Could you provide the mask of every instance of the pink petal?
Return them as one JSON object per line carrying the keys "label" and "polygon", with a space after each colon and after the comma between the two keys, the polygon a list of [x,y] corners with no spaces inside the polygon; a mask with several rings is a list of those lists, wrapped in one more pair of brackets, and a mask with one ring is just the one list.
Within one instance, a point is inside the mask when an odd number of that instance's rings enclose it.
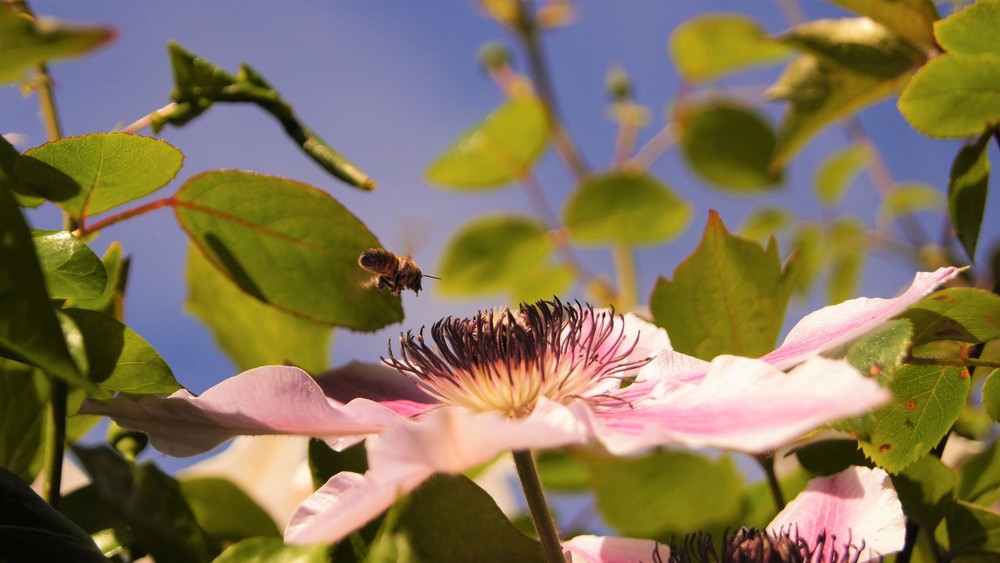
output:
{"label": "pink petal", "polygon": [[365,399],[357,399],[345,405],[328,399],[313,378],[298,368],[282,366],[266,366],[247,371],[225,380],[197,397],[185,390],[178,391],[168,397],[145,395],[134,396],[123,394],[108,402],[86,400],[79,413],[107,415],[124,427],[148,433],[153,446],[162,452],[179,457],[191,456],[208,450],[237,435],[257,435],[286,434],[310,436],[327,440],[334,447],[342,447],[379,431],[400,416],[382,405]]}
{"label": "pink petal", "polygon": [[780,368],[786,369],[808,358],[852,341],[877,327],[881,324],[904,311],[908,307],[932,292],[935,288],[957,275],[960,269],[948,266],[932,272],[917,273],[910,287],[899,296],[891,299],[871,298],[859,298],[823,308],[808,315],[793,327],[780,347],[760,358]]}
{"label": "pink petal", "polygon": [[[568,563],[642,563],[669,560],[670,551],[669,547],[650,540],[582,535],[562,543],[565,557]],[[654,553],[658,556],[654,559]]]}
{"label": "pink petal", "polygon": [[781,511],[768,527],[768,531],[791,530],[797,529],[799,536],[810,541],[823,532],[836,537],[836,541],[826,543],[843,554],[843,544],[848,541],[859,547],[863,541],[866,549],[862,561],[898,552],[903,548],[905,539],[905,519],[900,502],[887,473],[882,470],[854,466],[836,475],[813,479],[801,493]]}
{"label": "pink petal", "polygon": [[406,417],[411,417],[435,407],[439,404],[437,400],[429,396],[408,378],[395,369],[380,363],[375,364],[354,361],[314,377],[326,396],[342,403],[347,403],[356,398],[365,398],[379,403]]}
{"label": "pink petal", "polygon": [[[656,445],[679,444],[695,447],[718,447],[753,453],[770,450],[826,423],[865,412],[888,401],[890,393],[843,361],[815,357],[787,374],[762,361],[732,356],[720,356],[712,362],[704,378],[698,383],[673,382],[670,391],[647,402],[616,409],[599,410],[592,419],[593,431],[613,454],[630,454]],[[578,410],[578,416],[587,417],[586,411]]]}

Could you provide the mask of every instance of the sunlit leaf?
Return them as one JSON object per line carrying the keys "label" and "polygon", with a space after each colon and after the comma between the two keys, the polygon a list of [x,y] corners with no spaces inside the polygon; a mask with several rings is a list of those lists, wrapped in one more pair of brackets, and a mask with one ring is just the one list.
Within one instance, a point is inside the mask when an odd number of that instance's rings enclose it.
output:
{"label": "sunlit leaf", "polygon": [[878,211],[879,221],[890,222],[904,215],[926,210],[939,211],[943,209],[945,203],[943,194],[938,190],[928,185],[915,182],[898,183],[893,190],[886,195]]}
{"label": "sunlit leaf", "polygon": [[212,561],[215,563],[243,563],[249,561],[255,563],[327,563],[330,559],[327,554],[328,546],[324,545],[301,546],[284,544],[280,538],[266,537],[255,537],[246,539],[230,546]]}
{"label": "sunlit leaf", "polygon": [[368,285],[370,275],[357,264],[358,257],[365,249],[382,246],[364,224],[329,195],[310,186],[282,178],[239,171],[205,172],[187,181],[175,197],[174,206],[178,221],[192,240],[215,267],[219,268],[245,292],[263,302],[318,322],[360,330],[372,330],[402,320],[400,299]]}
{"label": "sunlit leaf", "polygon": [[960,11],[943,20],[936,22],[934,26],[934,34],[942,48],[949,53],[969,55],[996,54],[1000,51],[1000,36],[996,33],[997,27],[1000,23],[1000,4],[993,2],[977,2],[966,6]]}
{"label": "sunlit leaf", "polygon": [[654,323],[668,330],[674,350],[707,360],[721,354],[734,354],[752,357],[760,356],[771,350],[777,339],[790,293],[792,278],[784,271],[775,245],[768,245],[767,250],[754,242],[732,236],[716,213],[712,211],[698,248],[676,268],[673,281],[660,277],[649,300]]}
{"label": "sunlit leaf", "polygon": [[852,181],[863,168],[866,156],[866,150],[856,146],[852,146],[836,152],[825,159],[817,169],[814,181],[814,187],[817,198],[825,207],[835,206],[842,198]]}
{"label": "sunlit leaf", "polygon": [[928,47],[934,47],[933,23],[938,19],[938,14],[932,0],[897,0],[889,2],[882,0],[831,0],[836,4],[860,14],[865,15],[911,40]]}
{"label": "sunlit leaf", "polygon": [[543,486],[548,490],[560,492],[578,492],[588,489],[590,485],[589,472],[584,456],[574,455],[572,451],[564,449],[540,451],[536,457],[536,463]]}
{"label": "sunlit leaf", "polygon": [[218,541],[233,542],[255,536],[271,536],[280,537],[280,531],[266,511],[261,507],[241,489],[230,481],[222,478],[197,478],[180,481],[180,489],[199,525],[205,532]]}
{"label": "sunlit leaf", "polygon": [[788,48],[769,38],[767,32],[759,26],[755,20],[740,14],[707,14],[685,20],[671,33],[668,46],[671,57],[680,75],[687,80],[696,81],[709,80],[731,72],[758,65],[775,63],[787,57],[792,52]]}
{"label": "sunlit leaf", "polygon": [[939,138],[958,138],[978,135],[1000,123],[1000,54],[976,55],[946,55],[935,58],[926,65],[915,75],[901,95],[898,104],[899,110],[914,128],[928,136]]}
{"label": "sunlit leaf", "polygon": [[15,162],[15,170],[19,178],[38,193],[53,201],[77,219],[98,214],[145,196],[161,188],[173,179],[181,167],[183,156],[178,149],[159,139],[124,133],[96,133],[53,141],[27,151]]}
{"label": "sunlit leaf", "polygon": [[587,177],[570,196],[563,211],[563,222],[572,238],[578,243],[590,245],[616,243],[639,245],[655,244],[678,236],[689,223],[691,212],[691,205],[677,196],[665,185],[651,176],[626,172],[613,172]]}
{"label": "sunlit leaf", "polygon": [[88,245],[67,231],[34,231],[33,239],[41,268],[50,297],[54,299],[93,299],[101,295],[107,284],[107,273],[102,262]]}
{"label": "sunlit leaf", "polygon": [[328,367],[328,350],[333,330],[328,326],[320,325],[263,303],[243,292],[205,259],[198,250],[191,246],[188,253],[187,268],[188,297],[185,304],[188,311],[209,327],[219,345],[240,370],[271,364],[292,364],[312,373],[320,372]]}
{"label": "sunlit leaf", "polygon": [[984,381],[982,389],[982,401],[984,408],[991,419],[995,422],[1000,422],[1000,369],[995,369],[988,375]]}
{"label": "sunlit leaf", "polygon": [[947,288],[920,300],[900,316],[910,320],[915,328],[915,345],[940,340],[946,340],[973,343],[978,343],[1000,338],[1000,296],[988,291],[971,288]]}
{"label": "sunlit leaf", "polygon": [[796,295],[809,295],[826,261],[826,253],[824,249],[826,241],[822,226],[815,222],[808,221],[797,224],[792,233],[791,248],[795,258],[791,265],[790,273],[794,276],[794,291]]}
{"label": "sunlit leaf", "polygon": [[739,230],[740,236],[764,244],[771,236],[779,234],[789,228],[794,220],[790,211],[781,207],[765,207],[754,211],[745,219]]}
{"label": "sunlit leaf", "polygon": [[73,303],[74,307],[84,309],[99,311],[122,322],[124,317],[122,309],[122,302],[124,298],[124,287],[127,280],[129,259],[122,256],[123,252],[121,244],[116,241],[110,244],[101,260],[107,275],[107,282],[101,294],[92,299],[76,299]]}
{"label": "sunlit leaf", "polygon": [[499,187],[517,180],[530,170],[547,146],[549,138],[549,130],[541,102],[535,97],[513,98],[465,132],[427,167],[426,174],[428,182],[445,187],[464,189],[486,189]]}
{"label": "sunlit leaf", "polygon": [[865,227],[857,218],[846,216],[837,219],[828,228],[827,236],[829,257],[828,257],[830,274],[827,291],[827,303],[839,303],[857,295],[857,288],[864,263],[868,256],[868,239]]}
{"label": "sunlit leaf", "polygon": [[986,149],[992,137],[992,133],[984,133],[975,144],[965,146],[961,149],[953,162],[949,176],[948,201],[948,209],[953,227],[970,261],[974,259],[987,198],[990,170],[990,164]]}
{"label": "sunlit leaf", "polygon": [[15,12],[12,4],[6,3],[0,6],[0,83],[15,82],[22,80],[25,70],[35,65],[49,61],[80,56],[106,43],[115,37],[114,29],[104,26],[79,26],[67,24],[50,18],[33,18]]}
{"label": "sunlit leaf", "polygon": [[916,66],[927,57],[924,53],[904,38],[882,25],[868,18],[839,18],[807,21],[778,36],[781,41],[818,57],[826,62],[860,73],[887,78],[892,78]]}
{"label": "sunlit leaf", "polygon": [[681,148],[691,168],[707,181],[734,195],[751,195],[770,192],[784,180],[780,169],[770,169],[770,163],[775,144],[775,133],[770,123],[751,109],[729,101],[715,101],[684,109],[681,118]]}
{"label": "sunlit leaf", "polygon": [[513,302],[517,303],[526,302],[532,302],[542,299],[549,299],[553,296],[563,294],[572,284],[576,276],[576,271],[570,264],[545,264],[526,272],[520,278],[513,280],[510,294]]}

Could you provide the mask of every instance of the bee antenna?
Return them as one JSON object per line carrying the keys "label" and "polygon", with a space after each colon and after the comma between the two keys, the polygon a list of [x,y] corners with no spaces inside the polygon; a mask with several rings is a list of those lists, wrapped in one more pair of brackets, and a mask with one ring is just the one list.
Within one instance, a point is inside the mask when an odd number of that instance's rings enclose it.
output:
{"label": "bee antenna", "polygon": [[423,274],[423,277],[428,278],[437,279],[439,280],[443,278],[441,278],[436,276],[425,274]]}

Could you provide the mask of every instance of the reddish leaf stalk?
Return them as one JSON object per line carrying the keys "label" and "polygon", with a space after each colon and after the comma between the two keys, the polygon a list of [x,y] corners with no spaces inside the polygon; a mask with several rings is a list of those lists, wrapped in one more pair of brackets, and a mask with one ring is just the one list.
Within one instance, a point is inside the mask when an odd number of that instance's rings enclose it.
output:
{"label": "reddish leaf stalk", "polygon": [[147,213],[160,208],[174,205],[175,201],[175,196],[165,198],[153,201],[105,218],[91,225],[81,225],[77,232],[78,236],[82,237],[125,220]]}

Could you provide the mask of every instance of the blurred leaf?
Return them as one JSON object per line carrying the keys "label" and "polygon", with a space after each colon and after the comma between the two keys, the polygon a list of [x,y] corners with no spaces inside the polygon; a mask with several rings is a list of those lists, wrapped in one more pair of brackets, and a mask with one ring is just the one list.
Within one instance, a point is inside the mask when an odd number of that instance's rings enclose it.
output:
{"label": "blurred leaf", "polygon": [[246,293],[265,303],[320,323],[365,331],[370,331],[401,320],[403,316],[399,298],[367,286],[370,275],[357,264],[361,251],[382,245],[357,217],[326,193],[301,183],[282,178],[240,171],[212,171],[190,178],[175,196],[174,207],[178,221],[193,242],[215,267],[219,268]]}
{"label": "blurred leaf", "polygon": [[44,376],[33,367],[6,359],[0,358],[0,466],[13,473],[26,483],[32,483],[42,467],[45,439],[46,412],[49,399],[49,386]]}
{"label": "blurred leaf", "polygon": [[995,422],[1000,422],[1000,369],[994,369],[985,379],[982,388],[982,401],[984,408],[991,419]]}
{"label": "blurred leaf", "polygon": [[122,257],[123,250],[121,244],[117,241],[110,243],[101,261],[107,276],[107,282],[101,294],[92,299],[78,299],[74,301],[74,307],[82,309],[86,309],[101,312],[117,320],[122,321],[124,317],[122,309],[122,302],[124,298],[124,289],[127,279],[129,259]]}
{"label": "blurred leaf", "polygon": [[[3,561],[69,561],[82,563],[103,562],[107,560],[84,530],[61,514],[41,498],[24,482],[4,467],[0,467],[0,488],[3,492],[3,508],[0,512],[0,545],[3,549]],[[1,13],[5,6],[0,6]]]}
{"label": "blurred leaf", "polygon": [[30,187],[58,205],[77,220],[99,214],[145,196],[163,187],[174,178],[182,165],[183,155],[178,149],[159,139],[124,133],[95,133],[82,136],[63,138],[26,151],[15,163],[15,170],[19,178]]}
{"label": "blurred leaf", "polygon": [[256,537],[243,540],[229,547],[212,562],[215,563],[326,563],[330,560],[327,554],[328,546],[324,545],[301,546],[289,545],[284,544],[280,538],[264,537]]}
{"label": "blurred leaf", "polygon": [[933,24],[938,18],[938,13],[932,0],[897,0],[890,2],[879,0],[831,0],[835,3],[845,8],[866,16],[917,43],[929,47],[935,46],[933,30]]}
{"label": "blurred leaf", "polygon": [[29,188],[23,185],[17,178],[14,171],[14,164],[20,155],[10,142],[0,134],[0,184],[6,185],[13,193],[18,205],[22,207],[36,207],[42,204],[45,200],[44,198]]}
{"label": "blurred leaf", "polygon": [[[764,530],[779,512],[774,500],[772,492],[765,478],[745,488],[742,500],[743,509],[741,517],[733,525],[753,527]],[[812,475],[801,468],[795,468],[790,472],[779,477],[779,486],[786,499],[791,499],[797,496],[806,486]]]}
{"label": "blurred leaf", "polygon": [[940,211],[944,206],[944,197],[938,190],[928,185],[914,182],[899,183],[884,199],[878,210],[879,221],[891,222],[903,215],[925,210]]}
{"label": "blurred leaf", "polygon": [[185,304],[187,310],[210,329],[219,345],[241,371],[264,365],[293,364],[313,374],[327,369],[329,344],[332,336],[332,329],[293,315],[275,307],[269,306],[243,292],[209,263],[193,245],[188,250],[187,271],[188,296]]}
{"label": "blurred leaf", "polygon": [[959,470],[958,477],[957,498],[965,501],[976,502],[984,495],[1000,487],[1000,441],[994,439],[992,443],[983,451],[970,458]]}
{"label": "blurred leaf", "polygon": [[871,467],[872,465],[861,451],[856,440],[848,439],[832,439],[814,442],[795,448],[793,451],[803,468],[816,475],[829,476],[840,472],[853,465]]}
{"label": "blurred leaf", "polygon": [[826,254],[824,247],[826,242],[822,226],[815,222],[807,221],[798,223],[793,230],[791,246],[794,258],[790,265],[790,274],[794,279],[793,283],[795,294],[804,296],[809,295],[825,262]]}
{"label": "blurred leaf", "polygon": [[60,312],[71,318],[81,332],[90,370],[89,378],[105,389],[112,391],[120,391],[137,394],[154,393],[172,393],[180,388],[169,367],[159,354],[140,336],[123,324],[103,314],[83,309],[67,309]]}
{"label": "blurred leaf", "polygon": [[789,228],[795,220],[790,211],[782,207],[765,207],[753,211],[744,221],[739,230],[739,236],[762,243],[766,242],[771,236],[775,236]]}
{"label": "blurred leaf", "polygon": [[976,56],[958,55],[946,55],[937,57],[924,66],[911,80],[899,98],[898,107],[911,126],[926,135],[937,138],[958,138],[979,135],[992,128],[1000,119],[1000,53]]}
{"label": "blurred leaf", "polygon": [[68,349],[60,325],[47,295],[43,276],[28,227],[14,199],[4,182],[0,181],[0,355],[34,365],[71,383],[86,384]]}
{"label": "blurred leaf", "polygon": [[536,463],[541,481],[545,489],[557,492],[579,492],[589,489],[589,471],[584,459],[577,455],[573,455],[572,451],[567,449],[541,450],[537,456]]}
{"label": "blurred leaf", "polygon": [[674,64],[682,78],[691,81],[705,81],[747,67],[778,62],[788,56],[792,51],[769,38],[767,33],[752,18],[739,14],[719,14],[701,15],[686,20],[677,26],[670,36],[668,48]]}
{"label": "blurred leaf", "polygon": [[840,303],[857,295],[857,287],[864,262],[868,255],[868,242],[867,235],[864,225],[854,217],[840,217],[829,226],[827,235],[828,243],[830,277],[827,292],[827,303]]}
{"label": "blurred leaf", "polygon": [[975,144],[964,146],[957,155],[952,165],[949,176],[948,199],[948,208],[952,226],[971,262],[974,258],[986,203],[990,171],[990,163],[986,149],[993,133],[983,133]]}
{"label": "blurred leaf", "polygon": [[825,126],[889,95],[903,87],[909,78],[908,72],[892,79],[858,73],[823,61],[813,56],[806,55],[793,60],[768,92],[772,98],[788,100],[789,104],[781,120],[771,167],[780,168],[805,145],[807,141]]}
{"label": "blurred leaf", "polygon": [[966,5],[962,10],[942,20],[936,22],[934,26],[934,34],[941,48],[950,53],[969,55],[996,54],[1000,51],[1000,38],[996,32],[997,26],[1000,22],[1000,5],[992,2],[980,2]]}
{"label": "blurred leaf", "polygon": [[53,299],[93,299],[101,295],[107,284],[108,276],[103,264],[89,246],[68,231],[33,231],[33,239],[49,296]]}
{"label": "blurred leaf", "polygon": [[465,132],[429,165],[426,171],[427,182],[450,188],[469,189],[496,188],[517,180],[529,171],[546,149],[549,139],[549,129],[542,104],[536,97],[522,97],[510,100]]}
{"label": "blurred leaf", "polygon": [[516,303],[525,302],[532,302],[542,299],[550,299],[555,295],[563,294],[572,284],[576,277],[576,271],[570,264],[544,264],[526,272],[520,277],[514,280],[511,287],[511,300]]}
{"label": "blurred leaf", "polygon": [[915,345],[941,340],[978,343],[1000,338],[1000,296],[987,291],[971,288],[948,288],[934,293],[911,306],[900,316],[910,320],[915,328]]}
{"label": "blurred leaf", "polygon": [[818,168],[814,181],[814,187],[817,198],[824,207],[832,207],[839,203],[853,180],[864,167],[866,149],[856,146],[851,146],[834,153],[825,159]]}
{"label": "blurred leaf", "polygon": [[650,298],[650,307],[655,324],[668,330],[674,350],[708,360],[720,354],[734,354],[752,357],[760,356],[772,349],[778,337],[791,289],[792,278],[783,270],[776,246],[771,244],[765,249],[753,242],[730,235],[714,210],[710,215],[699,247],[677,267],[673,282],[660,277]]}
{"label": "blurred leaf", "polygon": [[229,480],[221,478],[195,478],[180,481],[180,489],[200,527],[212,538],[223,543],[234,542],[255,536],[268,536],[281,537],[281,532],[266,511],[262,508],[241,489]]}
{"label": "blurred leaf", "polygon": [[954,497],[956,482],[956,476],[953,470],[948,467],[938,458],[928,454],[908,467],[901,473],[892,477],[893,484],[897,491],[907,517],[914,520],[926,530],[934,530],[943,518]]}
{"label": "blurred leaf", "polygon": [[951,504],[946,520],[949,541],[948,560],[959,562],[979,562],[996,561],[1000,556],[1000,514],[988,508],[958,500]]}
{"label": "blurred leaf", "polygon": [[563,222],[572,238],[580,244],[593,245],[612,243],[623,243],[631,245],[645,245],[659,243],[677,236],[684,230],[690,219],[691,205],[678,197],[666,186],[651,176],[626,172],[613,172],[587,177],[571,194],[563,209]]}
{"label": "blurred leaf", "polygon": [[0,6],[0,83],[17,82],[23,80],[25,69],[50,61],[80,56],[106,43],[114,38],[115,33],[112,28],[103,26],[76,26],[63,23],[51,18],[33,18],[15,12],[12,5],[6,3]]}
{"label": "blurred leaf", "polygon": [[638,458],[596,457],[588,459],[598,509],[606,522],[621,535],[666,540],[672,535],[681,537],[696,531],[721,529],[737,519],[741,512],[742,477],[735,463],[727,455],[712,461],[700,454],[676,451],[657,451]]}
{"label": "blurred leaf", "polygon": [[317,439],[310,439],[308,446],[308,461],[313,484],[317,489],[333,476],[342,471],[349,471],[362,474],[368,469],[366,452],[363,441],[342,451],[333,451],[324,441]]}
{"label": "blurred leaf", "polygon": [[783,182],[783,174],[780,168],[770,169],[770,161],[775,145],[775,133],[770,123],[754,111],[735,102],[720,100],[684,109],[680,116],[681,130],[680,145],[691,168],[703,178],[732,195],[753,195],[771,192],[776,187]]}
{"label": "blurred leaf", "polygon": [[927,57],[922,51],[886,27],[868,18],[815,19],[796,26],[778,37],[784,43],[816,56],[825,61],[858,73],[885,78],[892,78],[919,65]]}
{"label": "blurred leaf", "polygon": [[970,389],[970,379],[967,371],[960,367],[904,365],[896,371],[894,379],[889,387],[893,394],[893,400],[888,404],[874,411],[870,440],[861,442],[865,453],[879,466],[891,473],[897,473],[930,451],[948,431],[959,415],[969,395]]}

